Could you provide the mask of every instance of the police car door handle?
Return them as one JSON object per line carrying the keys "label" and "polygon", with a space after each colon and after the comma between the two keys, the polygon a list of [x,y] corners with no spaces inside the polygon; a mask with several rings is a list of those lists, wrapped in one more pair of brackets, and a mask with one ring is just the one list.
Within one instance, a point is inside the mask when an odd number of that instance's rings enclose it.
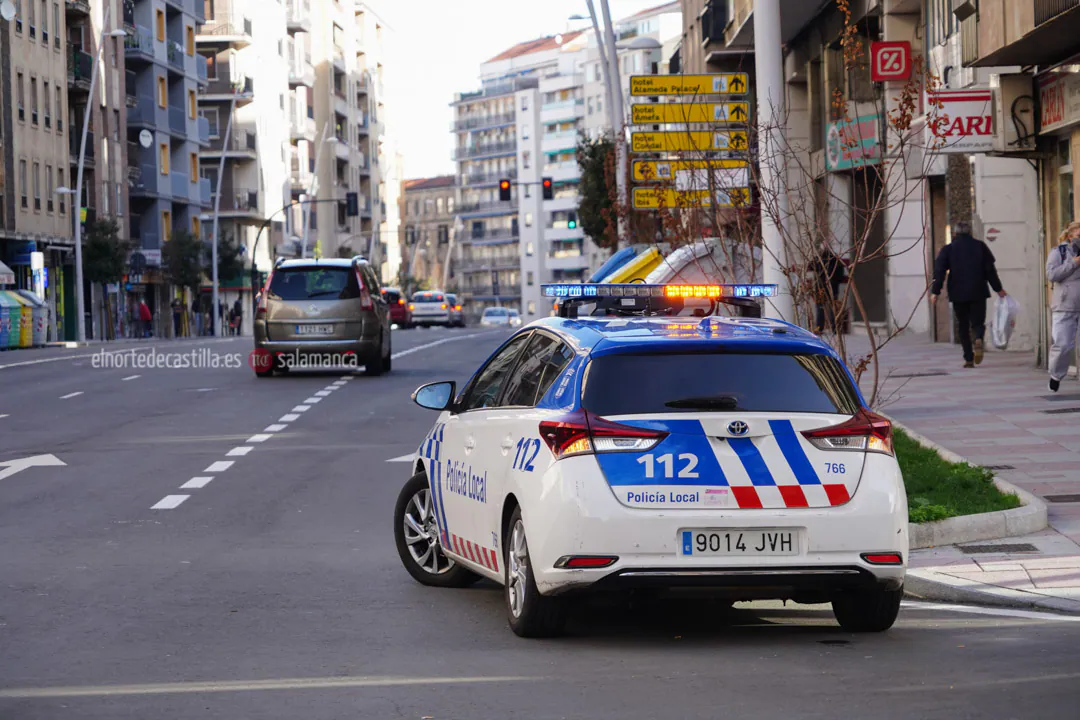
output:
{"label": "police car door handle", "polygon": [[466,438],[464,445],[466,451],[472,451],[475,447],[475,439],[471,436]]}
{"label": "police car door handle", "polygon": [[508,434],[501,444],[501,447],[505,456],[509,451],[515,447],[514,437]]}

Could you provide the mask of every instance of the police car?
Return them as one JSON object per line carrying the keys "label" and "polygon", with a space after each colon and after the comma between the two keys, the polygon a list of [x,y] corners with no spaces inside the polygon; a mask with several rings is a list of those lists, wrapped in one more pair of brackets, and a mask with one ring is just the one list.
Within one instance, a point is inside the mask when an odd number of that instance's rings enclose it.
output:
{"label": "police car", "polygon": [[888,420],[870,411],[844,364],[828,345],[796,325],[761,318],[756,297],[775,293],[775,286],[666,286],[661,285],[544,285],[545,295],[559,299],[559,317],[546,318],[517,330],[479,369],[459,393],[452,381],[420,386],[412,399],[441,413],[420,446],[410,478],[398,498],[395,519],[396,547],[408,573],[426,586],[463,587],[485,577],[503,585],[509,625],[520,636],[557,635],[576,593],[588,589],[708,586],[726,600],[787,599],[804,603],[831,602],[838,624],[851,631],[885,631],[895,622],[901,598],[908,550],[906,497]]}

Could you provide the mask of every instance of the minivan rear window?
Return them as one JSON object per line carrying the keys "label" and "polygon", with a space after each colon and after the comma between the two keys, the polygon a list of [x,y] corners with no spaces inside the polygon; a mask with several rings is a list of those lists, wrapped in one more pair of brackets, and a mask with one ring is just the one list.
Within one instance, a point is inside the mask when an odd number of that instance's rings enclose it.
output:
{"label": "minivan rear window", "polygon": [[583,393],[583,406],[592,413],[603,416],[653,413],[704,412],[728,412],[732,411],[854,414],[860,407],[858,396],[842,365],[830,356],[810,354],[712,353],[684,353],[680,354],[616,354],[597,357],[589,363]]}
{"label": "minivan rear window", "polygon": [[274,299],[285,301],[298,301],[324,299],[352,299],[360,297],[360,289],[356,274],[351,268],[339,267],[304,267],[300,268],[283,268],[274,272],[269,291]]}
{"label": "minivan rear window", "polygon": [[444,295],[441,293],[425,292],[421,291],[414,294],[411,302],[444,302]]}

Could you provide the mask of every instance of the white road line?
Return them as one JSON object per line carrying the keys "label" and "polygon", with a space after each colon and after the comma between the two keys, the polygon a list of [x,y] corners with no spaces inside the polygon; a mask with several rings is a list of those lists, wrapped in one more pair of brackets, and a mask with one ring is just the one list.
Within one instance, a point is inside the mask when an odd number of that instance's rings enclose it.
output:
{"label": "white road line", "polygon": [[474,333],[474,334],[454,336],[421,345],[398,352],[392,354],[392,359],[396,359],[420,351],[446,343],[478,337],[490,333]]}
{"label": "white road line", "polygon": [[300,413],[305,412],[310,409],[311,405],[301,404],[303,405],[298,405],[294,407],[291,411],[293,413]]}
{"label": "white road line", "polygon": [[324,390],[326,389],[318,391],[314,395],[317,397],[325,397],[329,396],[332,392],[331,390]]}
{"label": "white road line", "polygon": [[340,380],[331,384],[329,387],[342,387],[348,384],[344,381]]}
{"label": "white road line", "polygon": [[246,442],[251,443],[260,443],[264,442],[269,439],[273,435],[267,433],[253,435],[252,437],[248,438]]}
{"label": "white road line", "polygon": [[350,375],[344,375],[346,376],[341,376],[340,380],[343,381],[350,381],[354,379],[354,376]]}
{"label": "white road line", "polygon": [[123,380],[121,381],[129,381],[140,378],[142,376],[140,375],[132,375],[121,379]]}
{"label": "white road line", "polygon": [[60,397],[59,399],[65,400],[73,398],[85,393],[82,391],[76,391]]}
{"label": "white road line", "polygon": [[226,453],[226,457],[241,457],[245,456],[250,453],[254,448],[250,446],[240,446],[232,449]]}
{"label": "white road line", "polygon": [[296,420],[300,417],[299,414],[291,413],[293,414],[288,414],[284,415],[279,419],[278,423],[288,423]]}
{"label": "white road line", "polygon": [[204,472],[211,473],[216,473],[225,471],[231,467],[234,463],[234,461],[218,461],[213,463],[204,470]]}
{"label": "white road line", "polygon": [[[101,350],[97,353],[63,356],[24,361],[0,365],[0,370],[17,367],[30,366],[71,360],[88,359],[102,354],[109,355],[140,352],[150,352],[167,346],[161,345],[134,347],[119,350],[109,351]],[[186,345],[185,349],[204,347],[211,344],[218,344],[234,342],[235,338],[228,339],[190,345]]]}
{"label": "white road line", "polygon": [[264,429],[264,433],[275,433],[286,429],[288,425],[280,424],[272,424]]}
{"label": "white road line", "polygon": [[391,463],[406,462],[410,462],[417,456],[413,453],[408,454],[386,460],[386,462]]}
{"label": "white road line", "polygon": [[7,414],[0,414],[0,419],[5,418],[10,416]]}
{"label": "white road line", "polygon": [[320,397],[312,397],[305,400],[304,403],[310,405],[316,404],[323,399]]}
{"label": "white road line", "polygon": [[902,601],[902,607],[914,610],[925,610],[948,611],[984,615],[1010,617],[1061,622],[1080,622],[1080,616],[1061,615],[1050,612],[1045,612],[998,607],[971,606],[932,602],[914,601]]}
{"label": "white road line", "polygon": [[198,489],[204,487],[213,480],[213,476],[200,476],[192,478],[187,482],[180,486],[180,489]]}
{"label": "white road line", "polygon": [[190,497],[190,495],[168,495],[150,508],[154,510],[169,510],[174,509],[180,505]]}

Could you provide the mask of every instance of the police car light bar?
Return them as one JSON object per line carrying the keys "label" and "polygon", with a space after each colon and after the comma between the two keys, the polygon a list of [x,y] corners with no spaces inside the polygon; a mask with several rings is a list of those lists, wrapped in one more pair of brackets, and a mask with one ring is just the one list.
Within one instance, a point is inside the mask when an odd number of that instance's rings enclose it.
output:
{"label": "police car light bar", "polygon": [[755,284],[681,285],[663,284],[621,284],[587,283],[567,284],[545,284],[541,286],[544,297],[561,298],[585,301],[607,298],[670,298],[689,299],[693,298],[708,299],[741,298],[751,299],[777,296],[777,285]]}

